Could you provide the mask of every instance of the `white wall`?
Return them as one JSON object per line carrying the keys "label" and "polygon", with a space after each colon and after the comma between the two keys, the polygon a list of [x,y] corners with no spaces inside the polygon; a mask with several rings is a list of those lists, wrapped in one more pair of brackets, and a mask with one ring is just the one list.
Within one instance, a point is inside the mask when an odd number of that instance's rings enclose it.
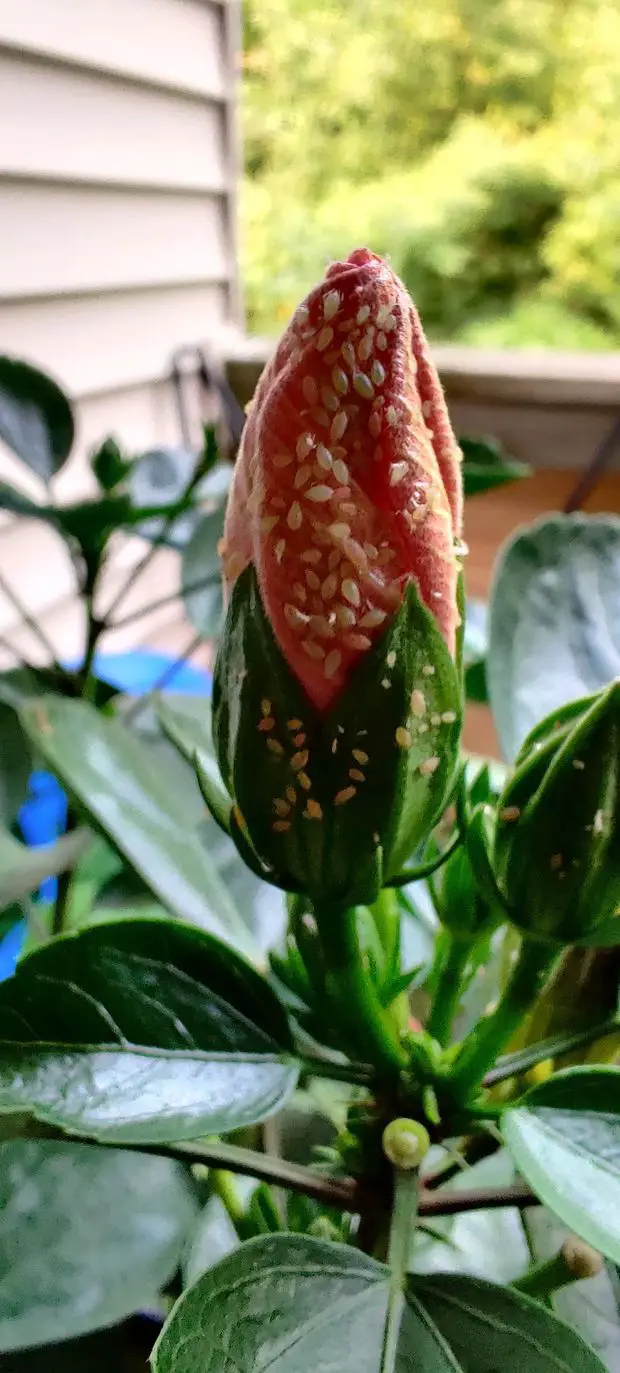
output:
{"label": "white wall", "polygon": [[[75,455],[56,483],[61,500],[87,494],[91,486],[85,456],[91,446],[110,431],[133,451],[180,440],[171,391],[165,381],[174,350],[185,343],[222,344],[240,325],[235,238],[235,77],[238,13],[234,0],[0,0],[0,351],[25,358],[55,375],[76,401],[79,429]],[[54,536],[37,525],[2,518],[0,529],[0,572],[41,619],[59,654],[79,650],[81,627],[69,560]],[[110,647],[119,648],[143,639],[164,646],[168,629],[177,641],[178,605],[111,637]],[[175,558],[161,554],[146,583],[138,585],[122,613],[169,590],[178,574]],[[45,655],[27,630],[14,633],[19,618],[0,593],[0,635],[38,659]],[[135,539],[120,548],[101,600],[109,599],[123,565],[130,566],[143,547]],[[36,486],[10,457],[0,452],[0,475],[36,493]]]}

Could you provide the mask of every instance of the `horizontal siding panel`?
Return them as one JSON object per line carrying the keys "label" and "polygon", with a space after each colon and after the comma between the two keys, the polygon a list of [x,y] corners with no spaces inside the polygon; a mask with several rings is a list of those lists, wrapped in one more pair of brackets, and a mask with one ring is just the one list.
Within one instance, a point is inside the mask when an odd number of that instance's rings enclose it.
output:
{"label": "horizontal siding panel", "polygon": [[0,0],[0,44],[107,71],[208,96],[221,95],[225,89],[225,78],[221,6],[198,0],[107,0]]}
{"label": "horizontal siding panel", "polygon": [[222,280],[232,275],[226,247],[226,205],[222,197],[203,195],[180,196],[141,190],[117,190],[8,180],[0,183],[0,220],[3,240],[11,250],[0,255],[0,297],[9,298],[186,282]]}
{"label": "horizontal siding panel", "polygon": [[54,374],[72,395],[81,396],[130,386],[167,375],[173,352],[179,345],[211,340],[222,345],[231,326],[226,326],[227,300],[225,287],[200,284],[164,289],[9,303],[0,306],[0,352],[19,356]]}
{"label": "horizontal siding panel", "polygon": [[0,174],[121,184],[207,190],[226,188],[224,110],[216,104],[160,90],[132,85],[94,73],[37,64],[5,51],[0,53]]}

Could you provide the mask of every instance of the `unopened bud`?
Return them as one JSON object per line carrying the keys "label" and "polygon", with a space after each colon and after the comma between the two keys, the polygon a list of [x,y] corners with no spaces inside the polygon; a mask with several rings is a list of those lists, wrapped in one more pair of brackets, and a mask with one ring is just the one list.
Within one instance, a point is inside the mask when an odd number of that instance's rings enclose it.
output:
{"label": "unopened bud", "polygon": [[427,1130],[421,1123],[407,1118],[396,1118],[383,1131],[382,1142],[384,1154],[394,1167],[403,1171],[410,1171],[418,1168],[430,1148],[430,1138]]}

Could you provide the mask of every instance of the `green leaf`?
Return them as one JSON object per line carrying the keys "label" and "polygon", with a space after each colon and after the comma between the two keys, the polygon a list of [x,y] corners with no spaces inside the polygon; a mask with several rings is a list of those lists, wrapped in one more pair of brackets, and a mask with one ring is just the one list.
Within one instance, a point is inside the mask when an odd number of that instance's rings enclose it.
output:
{"label": "green leaf", "polygon": [[196,771],[198,784],[212,816],[226,833],[230,832],[230,820],[231,800],[223,786],[214,751],[211,728],[211,707],[204,697],[178,696],[172,705],[170,698],[161,698],[156,706],[158,718],[167,737]]}
{"label": "green leaf", "polygon": [[25,729],[53,771],[77,799],[96,826],[103,830],[168,910],[187,921],[209,930],[228,942],[251,951],[251,938],[198,837],[185,825],[177,803],[141,740],[117,719],[104,718],[90,704],[50,696],[23,708],[21,716]]}
{"label": "green leaf", "polygon": [[266,981],[226,945],[190,927],[164,920],[135,919],[98,924],[48,944],[20,962],[15,976],[0,986],[0,1112],[24,1111],[71,1132],[113,1142],[153,1143],[228,1131],[256,1123],[277,1109],[296,1084],[297,1070],[291,1059],[292,1042],[286,1013]]}
{"label": "green leaf", "polygon": [[186,513],[181,514],[172,522],[164,535],[164,528],[167,522],[167,507],[175,504],[181,499],[196,469],[196,455],[188,449],[169,447],[150,451],[137,458],[132,465],[130,477],[130,493],[132,504],[138,509],[147,506],[160,507],[161,515],[153,516],[142,523],[136,532],[149,541],[160,541],[180,552],[185,548],[196,526],[198,515],[192,507],[194,497],[189,499]]}
{"label": "green leaf", "polygon": [[18,811],[28,793],[28,784],[33,765],[30,744],[21,727],[18,715],[9,705],[0,704],[0,823],[10,826],[15,819]]}
{"label": "green leaf", "polygon": [[0,360],[0,437],[15,454],[33,471],[46,482],[63,467],[71,451],[74,438],[74,419],[69,401],[54,381],[39,370],[19,360],[4,356]]}
{"label": "green leaf", "polygon": [[[41,520],[58,528],[59,524],[55,507],[39,504],[6,482],[0,482],[0,509],[29,518]],[[0,386],[0,416],[1,414],[1,384]]]}
{"label": "green leaf", "polygon": [[463,455],[463,474],[464,496],[468,498],[530,475],[531,470],[528,465],[507,455],[499,443],[491,438],[475,438],[466,436],[458,438]]}
{"label": "green leaf", "polygon": [[182,565],[182,594],[187,616],[196,629],[207,638],[215,638],[221,629],[223,614],[222,581],[218,544],[223,534],[225,504],[221,503],[201,517],[184,551]]}
{"label": "green leaf", "polygon": [[[211,733],[211,708],[207,697],[170,693],[156,700],[157,718],[170,743],[198,774],[198,781],[211,814],[217,822],[219,830],[208,815],[202,822],[201,835],[215,869],[238,910],[253,933],[259,949],[264,950],[274,945],[279,938],[284,920],[284,905],[281,893],[254,875],[240,857],[234,843],[220,833],[221,828],[227,836],[231,802],[223,787],[214,752]],[[189,781],[190,790],[193,784],[193,776]]]}
{"label": "green leaf", "polygon": [[8,831],[0,827],[0,910],[33,893],[45,878],[58,875],[71,868],[90,846],[92,836],[88,830],[81,828],[60,838],[52,845],[35,849],[27,847],[14,838]]}
{"label": "green leaf", "polygon": [[[69,1339],[121,1320],[143,1306],[156,1305],[159,1291],[175,1273],[187,1235],[197,1214],[197,1204],[184,1168],[168,1160],[78,1144],[20,1140],[0,1144],[0,1352]],[[48,1370],[57,1369],[55,1355],[48,1350]]]}
{"label": "green leaf", "polygon": [[502,1123],[504,1139],[521,1173],[536,1193],[569,1228],[615,1262],[620,1262],[620,1069],[576,1067],[559,1072],[546,1082],[535,1087],[514,1107],[506,1111]]}
{"label": "green leaf", "polygon": [[589,695],[620,676],[620,519],[612,516],[591,516],[579,514],[547,516],[515,535],[502,552],[495,576],[490,609],[490,645],[487,674],[491,705],[505,758],[513,759],[527,734],[549,713],[573,699]]}
{"label": "green leaf", "polygon": [[[383,1341],[389,1290],[389,1269],[348,1246],[314,1240],[306,1236],[276,1235],[250,1241],[200,1277],[177,1303],[155,1347],[152,1358],[152,1373],[193,1373],[200,1368],[234,1368],[235,1373],[250,1373],[269,1368],[270,1373],[316,1373],[317,1369],[338,1369],[338,1373],[392,1373],[393,1364],[383,1360]],[[462,1276],[442,1275],[430,1278],[412,1277],[402,1298],[396,1364],[399,1373],[498,1373],[574,1373],[605,1373],[601,1362],[576,1335],[539,1305],[498,1286]]]}

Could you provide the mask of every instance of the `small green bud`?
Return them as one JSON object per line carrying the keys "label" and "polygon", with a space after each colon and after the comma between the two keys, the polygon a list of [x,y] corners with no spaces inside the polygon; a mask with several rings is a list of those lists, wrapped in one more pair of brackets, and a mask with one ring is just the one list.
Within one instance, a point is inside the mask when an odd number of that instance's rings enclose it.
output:
{"label": "small green bud", "polygon": [[312,1221],[308,1230],[308,1234],[318,1239],[329,1241],[338,1242],[342,1240],[342,1234],[330,1219],[326,1216],[319,1216]]}
{"label": "small green bud", "polygon": [[112,490],[126,477],[132,466],[131,462],[124,457],[114,438],[108,437],[100,446],[91,453],[90,460],[92,470],[101,488],[107,492]]}
{"label": "small green bud", "polygon": [[403,1171],[410,1171],[418,1168],[430,1148],[431,1141],[427,1130],[421,1123],[407,1118],[396,1118],[385,1128],[382,1138],[383,1153],[394,1167]]}
{"label": "small green bud", "polygon": [[611,945],[620,942],[620,697],[620,683],[614,683],[595,696],[557,711],[531,733],[517,760],[516,771],[499,800],[492,858],[495,877],[513,921],[527,937],[565,944]]}

